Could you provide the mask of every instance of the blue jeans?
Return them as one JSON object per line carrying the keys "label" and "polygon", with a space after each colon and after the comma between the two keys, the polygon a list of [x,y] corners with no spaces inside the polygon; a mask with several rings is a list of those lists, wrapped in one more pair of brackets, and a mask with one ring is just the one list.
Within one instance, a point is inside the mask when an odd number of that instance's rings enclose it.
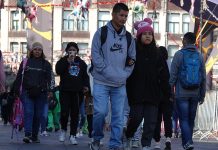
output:
{"label": "blue jeans", "polygon": [[46,131],[47,122],[48,118],[48,104],[47,99],[45,105],[44,103],[43,115],[42,115],[40,120],[41,128],[41,132]]}
{"label": "blue jeans", "polygon": [[111,135],[109,143],[109,148],[117,148],[121,146],[121,139],[123,128],[123,109],[126,96],[126,86],[124,85],[120,87],[113,87],[94,83],[93,89],[94,105],[93,127],[93,135],[94,141],[100,141],[104,136],[103,131],[103,127],[105,123],[105,118],[108,112],[108,105],[110,99],[111,105]]}
{"label": "blue jeans", "polygon": [[36,136],[38,135],[40,123],[40,119],[42,118],[44,110],[45,105],[47,102],[47,93],[45,92],[41,93],[41,95],[37,98],[33,100],[34,99],[29,98],[29,97],[26,91],[23,91],[21,97],[22,103],[23,101],[24,111],[24,122],[25,136],[32,136],[30,135]]}
{"label": "blue jeans", "polygon": [[179,118],[181,131],[182,135],[182,144],[184,148],[189,145],[192,144],[193,144],[192,136],[193,134],[194,122],[196,114],[196,112],[198,104],[198,98],[196,97],[192,97],[188,98],[176,98],[176,103],[178,111]]}
{"label": "blue jeans", "polygon": [[79,129],[82,129],[83,125],[84,125],[86,120],[85,107],[85,102],[83,101],[85,101],[84,99],[80,105],[80,118],[79,125]]}

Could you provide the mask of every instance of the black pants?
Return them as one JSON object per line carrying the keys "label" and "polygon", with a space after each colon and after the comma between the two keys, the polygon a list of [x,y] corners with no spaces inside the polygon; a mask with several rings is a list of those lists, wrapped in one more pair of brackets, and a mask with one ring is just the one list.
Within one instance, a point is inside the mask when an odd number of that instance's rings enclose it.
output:
{"label": "black pants", "polygon": [[128,138],[132,138],[138,127],[142,121],[143,117],[144,118],[143,131],[141,141],[142,147],[149,146],[149,147],[151,146],[151,142],[154,132],[157,119],[158,111],[158,106],[150,104],[136,104],[138,105],[134,105],[130,106],[130,110],[129,119],[127,126],[126,137]]}
{"label": "black pants", "polygon": [[166,101],[168,102],[161,102],[158,109],[158,118],[154,134],[154,138],[156,142],[159,142],[161,137],[161,127],[162,117],[164,122],[165,137],[170,137],[171,139],[172,135],[172,115],[173,103],[170,101]]}
{"label": "black pants", "polygon": [[92,138],[93,124],[92,126],[93,122],[93,116],[94,115],[91,114],[87,115],[88,129],[89,135],[88,133],[89,138]]}
{"label": "black pants", "polygon": [[80,105],[83,99],[83,94],[79,92],[70,92],[60,91],[60,95],[61,113],[60,119],[61,125],[61,129],[67,131],[68,118],[70,114],[70,135],[72,135],[76,136],[78,124],[79,118],[79,111]]}
{"label": "black pants", "polygon": [[1,112],[2,118],[4,122],[4,124],[7,124],[10,120],[9,121],[10,117],[11,111],[9,104],[5,104],[7,105],[1,106]]}

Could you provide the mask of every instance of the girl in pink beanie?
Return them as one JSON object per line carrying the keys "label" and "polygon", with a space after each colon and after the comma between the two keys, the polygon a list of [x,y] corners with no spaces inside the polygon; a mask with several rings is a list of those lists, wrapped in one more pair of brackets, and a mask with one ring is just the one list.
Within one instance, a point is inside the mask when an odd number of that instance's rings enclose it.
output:
{"label": "girl in pink beanie", "polygon": [[156,43],[154,37],[153,29],[151,25],[153,21],[149,18],[145,18],[144,20],[136,22],[133,27],[137,30],[136,41],[136,59],[135,66],[133,72],[127,81],[126,87],[127,91],[128,100],[130,107],[129,121],[127,127],[126,133],[126,137],[127,141],[124,145],[124,150],[129,150],[131,146],[131,140],[135,132],[144,118],[143,131],[141,140],[141,144],[144,150],[150,150],[151,142],[154,133],[155,127],[157,120],[158,111],[158,107],[160,100],[163,95],[168,95],[170,91],[167,87],[168,87],[168,80],[167,67],[163,64],[165,64],[164,60],[159,53],[159,49],[157,48]]}

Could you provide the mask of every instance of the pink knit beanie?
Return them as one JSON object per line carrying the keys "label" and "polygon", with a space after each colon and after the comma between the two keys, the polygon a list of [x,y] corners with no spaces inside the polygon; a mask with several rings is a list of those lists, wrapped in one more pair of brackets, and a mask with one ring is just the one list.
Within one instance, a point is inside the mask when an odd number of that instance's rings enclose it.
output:
{"label": "pink knit beanie", "polygon": [[146,31],[150,31],[153,32],[153,29],[151,25],[152,24],[152,20],[149,18],[145,18],[144,20],[135,22],[134,25],[134,27],[137,31],[137,36],[136,34],[137,37],[142,34],[142,33]]}

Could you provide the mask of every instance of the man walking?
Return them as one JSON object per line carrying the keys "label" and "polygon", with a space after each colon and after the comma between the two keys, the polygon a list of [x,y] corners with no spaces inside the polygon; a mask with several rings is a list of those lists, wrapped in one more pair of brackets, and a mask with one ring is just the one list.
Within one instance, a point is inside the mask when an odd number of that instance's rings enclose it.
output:
{"label": "man walking", "polygon": [[106,24],[107,32],[106,31],[107,36],[104,44],[102,44],[102,39],[101,31],[103,28],[98,29],[94,36],[92,43],[92,47],[91,52],[93,67],[92,73],[94,80],[93,90],[94,104],[93,129],[93,141],[90,145],[91,150],[99,150],[100,141],[104,136],[103,132],[103,128],[105,121],[105,117],[108,112],[108,104],[110,99],[112,115],[111,120],[111,135],[109,143],[109,149],[116,150],[120,148],[121,144],[121,139],[123,128],[123,111],[124,103],[126,96],[126,80],[132,72],[135,59],[135,44],[134,40],[130,35],[130,43],[128,43],[127,35],[128,33],[125,28],[124,24],[126,23],[128,15],[129,10],[127,6],[123,3],[118,3],[114,5],[112,13],[112,20]]}
{"label": "man walking", "polygon": [[[203,61],[203,57],[201,55],[198,51],[195,45],[196,37],[193,33],[189,32],[184,35],[183,42],[183,48],[175,53],[171,66],[170,79],[170,83],[172,91],[174,91],[174,85],[175,87],[175,95],[176,105],[177,105],[180,124],[182,135],[182,144],[184,149],[189,150],[194,149],[192,137],[193,133],[194,123],[198,103],[201,104],[204,102],[205,92],[206,79],[205,66]],[[174,97],[174,94],[171,95]]]}

